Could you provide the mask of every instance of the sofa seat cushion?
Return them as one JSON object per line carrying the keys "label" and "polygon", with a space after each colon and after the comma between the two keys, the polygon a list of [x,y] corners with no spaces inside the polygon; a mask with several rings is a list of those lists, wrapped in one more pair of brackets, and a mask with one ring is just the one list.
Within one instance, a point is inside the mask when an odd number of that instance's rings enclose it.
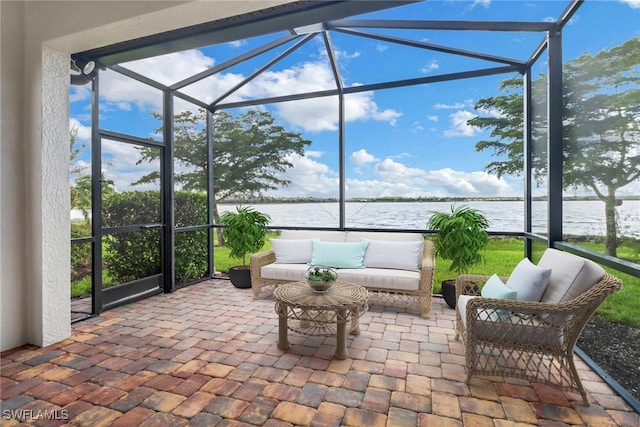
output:
{"label": "sofa seat cushion", "polygon": [[[499,309],[491,313],[484,311],[479,314],[479,321],[476,325],[475,334],[479,341],[508,342],[516,345],[529,346],[558,347],[562,345],[563,341],[562,327],[553,328],[543,320],[536,317],[527,316],[522,318],[514,314],[508,315]],[[471,299],[483,297],[467,295],[460,295],[456,306],[459,311],[465,331],[467,329],[467,304]]]}
{"label": "sofa seat cushion", "polygon": [[306,264],[293,264],[273,263],[263,266],[261,269],[261,276],[265,279],[270,279],[281,280],[284,282],[303,281],[306,273],[310,266]]}
{"label": "sofa seat cushion", "polygon": [[[337,269],[338,276],[338,280],[346,282],[356,283],[370,289],[383,289],[409,291],[417,291],[419,287],[420,273],[412,271],[379,269],[373,268],[366,268],[364,269]],[[261,276],[265,279],[278,280],[285,282],[303,281],[309,266],[305,264],[280,264],[272,263],[261,268]]]}
{"label": "sofa seat cushion", "polygon": [[338,269],[338,280],[348,282],[359,284],[371,290],[376,288],[381,289],[410,291],[419,290],[420,273],[416,271],[400,270],[394,270],[374,268],[367,268],[363,269]]}

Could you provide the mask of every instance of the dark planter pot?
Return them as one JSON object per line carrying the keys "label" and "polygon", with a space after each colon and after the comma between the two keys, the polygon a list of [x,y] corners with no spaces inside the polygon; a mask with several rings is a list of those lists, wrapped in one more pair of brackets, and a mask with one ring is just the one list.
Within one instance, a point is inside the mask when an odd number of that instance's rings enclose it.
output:
{"label": "dark planter pot", "polygon": [[442,282],[442,294],[445,301],[450,308],[455,309],[456,305],[456,293],[455,280],[446,280]]}
{"label": "dark planter pot", "polygon": [[[446,280],[442,282],[442,294],[445,301],[450,308],[455,309],[456,305],[456,280]],[[465,292],[475,295],[479,295],[479,288],[477,285],[469,283],[465,288]]]}
{"label": "dark planter pot", "polygon": [[231,283],[237,288],[246,289],[251,287],[251,278],[250,271],[249,267],[245,266],[237,266],[235,267],[230,267],[228,273]]}

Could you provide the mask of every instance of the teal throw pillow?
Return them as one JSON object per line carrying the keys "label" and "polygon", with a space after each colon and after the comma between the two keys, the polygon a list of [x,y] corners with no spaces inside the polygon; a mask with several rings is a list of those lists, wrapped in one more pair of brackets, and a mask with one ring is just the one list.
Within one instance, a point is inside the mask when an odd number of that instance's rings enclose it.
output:
{"label": "teal throw pillow", "polygon": [[518,292],[506,286],[502,281],[496,273],[487,280],[487,281],[481,291],[481,296],[486,298],[509,299],[515,300]]}
{"label": "teal throw pillow", "polygon": [[[497,274],[495,274],[489,278],[481,290],[481,296],[487,298],[506,299],[515,300],[517,297],[517,291],[511,289],[503,283]],[[503,310],[497,309],[494,313],[500,321],[507,321],[509,318],[509,313]]]}
{"label": "teal throw pillow", "polygon": [[365,241],[359,242],[335,242],[312,240],[312,253],[310,265],[314,265],[335,268],[364,268],[364,258],[369,242]]}

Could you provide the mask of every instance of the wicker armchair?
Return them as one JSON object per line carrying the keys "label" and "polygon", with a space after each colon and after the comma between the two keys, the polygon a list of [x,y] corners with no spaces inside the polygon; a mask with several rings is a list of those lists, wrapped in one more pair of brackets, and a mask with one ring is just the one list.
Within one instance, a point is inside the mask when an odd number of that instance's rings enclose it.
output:
{"label": "wicker armchair", "polygon": [[557,303],[509,300],[467,296],[481,293],[474,284],[484,283],[489,276],[464,275],[457,278],[456,285],[457,306],[456,311],[456,339],[462,338],[465,346],[466,363],[465,367],[467,383],[474,375],[500,376],[520,378],[578,391],[585,405],[589,406],[587,395],[576,370],[573,351],[578,338],[584,327],[598,307],[610,294],[622,288],[622,281],[604,272],[598,282],[578,295]]}

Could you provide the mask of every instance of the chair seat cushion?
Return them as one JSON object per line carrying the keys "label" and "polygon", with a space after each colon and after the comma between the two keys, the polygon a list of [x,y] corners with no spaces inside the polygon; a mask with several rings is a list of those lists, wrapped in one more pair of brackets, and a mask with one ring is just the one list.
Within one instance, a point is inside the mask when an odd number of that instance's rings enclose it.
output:
{"label": "chair seat cushion", "polygon": [[[521,346],[529,346],[559,348],[564,342],[562,327],[556,327],[536,317],[528,316],[522,317],[512,314],[506,316],[504,311],[499,309],[494,311],[484,310],[480,312],[474,329],[476,338],[480,341],[484,341]],[[468,329],[467,318],[467,303],[472,299],[482,297],[466,295],[461,295],[458,300],[457,305],[465,331]]]}

